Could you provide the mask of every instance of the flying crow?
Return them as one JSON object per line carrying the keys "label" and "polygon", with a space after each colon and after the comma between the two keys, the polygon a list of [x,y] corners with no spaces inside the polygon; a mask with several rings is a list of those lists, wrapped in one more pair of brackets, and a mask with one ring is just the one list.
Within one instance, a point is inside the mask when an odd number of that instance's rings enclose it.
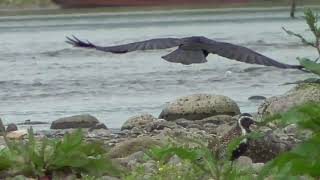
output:
{"label": "flying crow", "polygon": [[74,36],[68,37],[66,42],[76,47],[89,48],[93,48],[97,50],[114,53],[126,53],[134,51],[143,50],[165,49],[169,48],[178,47],[177,49],[170,53],[161,57],[167,61],[175,63],[179,63],[187,65],[197,63],[203,63],[208,62],[206,58],[209,53],[216,54],[223,57],[235,60],[246,63],[253,64],[257,64],[267,66],[272,66],[280,68],[289,69],[289,68],[296,69],[301,69],[304,67],[297,65],[291,65],[282,63],[265,56],[248,48],[241,46],[229,43],[216,41],[202,36],[196,36],[181,38],[159,38],[125,44],[113,46],[98,46],[88,41],[83,41]]}

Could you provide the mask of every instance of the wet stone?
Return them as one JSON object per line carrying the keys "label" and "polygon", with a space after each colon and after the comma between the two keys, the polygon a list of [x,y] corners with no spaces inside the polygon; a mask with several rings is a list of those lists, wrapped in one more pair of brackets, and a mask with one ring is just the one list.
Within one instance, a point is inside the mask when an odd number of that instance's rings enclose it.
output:
{"label": "wet stone", "polygon": [[9,123],[11,124],[8,124],[6,131],[7,132],[17,131],[18,129],[18,127],[13,123]]}

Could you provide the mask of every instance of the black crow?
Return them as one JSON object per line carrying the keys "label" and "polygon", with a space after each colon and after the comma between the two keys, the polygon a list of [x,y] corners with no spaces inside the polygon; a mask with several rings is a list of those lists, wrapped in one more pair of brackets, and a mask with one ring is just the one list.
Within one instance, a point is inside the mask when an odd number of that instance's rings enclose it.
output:
{"label": "black crow", "polygon": [[280,68],[289,69],[289,68],[296,69],[302,69],[303,67],[299,65],[291,65],[282,63],[265,56],[248,48],[241,46],[229,43],[212,40],[202,36],[196,36],[181,38],[159,38],[125,44],[113,46],[98,46],[88,41],[80,41],[77,37],[73,36],[72,38],[68,36],[66,42],[76,47],[89,48],[93,48],[102,51],[114,53],[125,53],[140,50],[144,50],[165,49],[169,48],[178,47],[177,49],[170,53],[161,57],[170,62],[183,64],[187,65],[197,63],[203,63],[208,62],[206,58],[209,53],[216,54],[223,57],[235,60],[246,63],[253,64],[257,64],[267,66],[272,66]]}

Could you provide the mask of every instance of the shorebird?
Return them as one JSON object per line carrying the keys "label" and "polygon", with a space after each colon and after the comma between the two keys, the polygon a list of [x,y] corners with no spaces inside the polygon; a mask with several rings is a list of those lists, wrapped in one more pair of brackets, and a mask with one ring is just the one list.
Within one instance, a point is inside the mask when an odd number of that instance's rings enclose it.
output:
{"label": "shorebird", "polygon": [[[251,132],[250,126],[255,123],[251,114],[247,113],[242,113],[244,114],[241,114],[237,122],[237,125],[233,128],[226,134],[220,139],[220,141],[218,151],[218,156],[219,158],[223,158],[225,156],[225,152],[227,147],[231,140],[237,137],[245,136],[246,135]],[[246,152],[247,148],[247,140],[246,138],[242,140],[239,145],[236,149],[232,151],[231,159],[232,161],[236,159]]]}
{"label": "shorebird", "polygon": [[209,53],[216,54],[223,57],[235,60],[246,63],[253,64],[257,64],[267,66],[273,66],[278,68],[291,69],[301,69],[304,67],[297,65],[291,65],[282,63],[265,56],[248,48],[241,46],[229,43],[212,40],[202,36],[194,36],[182,38],[163,38],[153,39],[142,41],[119,45],[111,46],[98,46],[88,41],[83,41],[74,36],[68,37],[66,42],[76,47],[88,48],[92,48],[98,50],[106,52],[115,53],[126,53],[134,51],[143,50],[168,49],[167,48],[179,47],[171,53],[161,57],[169,62],[180,63],[186,65],[198,63],[203,63],[207,62],[206,56],[207,57]]}

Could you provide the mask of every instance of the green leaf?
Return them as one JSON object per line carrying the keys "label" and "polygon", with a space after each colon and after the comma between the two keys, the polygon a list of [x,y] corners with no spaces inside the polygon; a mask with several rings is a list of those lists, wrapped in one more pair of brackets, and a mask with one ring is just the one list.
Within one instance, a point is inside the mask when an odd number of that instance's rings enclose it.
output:
{"label": "green leaf", "polygon": [[315,132],[316,132],[320,131],[320,103],[310,102],[305,104],[291,108],[290,110],[286,112],[281,114],[282,120],[288,124],[291,123],[297,123],[299,127],[305,129],[309,129]]}
{"label": "green leaf", "polygon": [[231,140],[227,147],[226,155],[226,159],[228,160],[231,159],[232,155],[232,152],[238,147],[241,142],[241,141],[245,139],[245,136],[241,137],[238,137]]}
{"label": "green leaf", "polygon": [[302,58],[300,59],[300,58],[298,59],[301,65],[307,70],[315,74],[320,75],[320,64],[314,62],[306,58]]}
{"label": "green leaf", "polygon": [[304,13],[305,15],[305,19],[310,29],[317,38],[318,36],[318,32],[319,34],[317,25],[318,19],[318,15],[315,13],[309,8],[307,9],[306,9]]}

